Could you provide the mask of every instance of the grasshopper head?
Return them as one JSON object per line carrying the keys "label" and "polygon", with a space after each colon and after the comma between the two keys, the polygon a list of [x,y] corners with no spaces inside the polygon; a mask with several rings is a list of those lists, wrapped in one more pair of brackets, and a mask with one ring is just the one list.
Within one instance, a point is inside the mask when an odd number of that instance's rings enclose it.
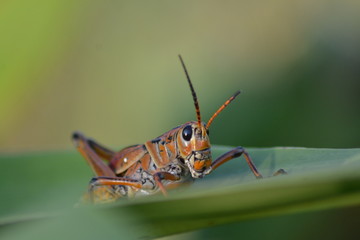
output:
{"label": "grasshopper head", "polygon": [[178,147],[180,151],[181,156],[184,160],[186,165],[189,169],[193,178],[201,178],[207,174],[211,171],[211,165],[212,161],[210,143],[208,132],[206,128],[204,123],[199,126],[197,122],[188,122],[181,127],[178,133],[177,137]]}

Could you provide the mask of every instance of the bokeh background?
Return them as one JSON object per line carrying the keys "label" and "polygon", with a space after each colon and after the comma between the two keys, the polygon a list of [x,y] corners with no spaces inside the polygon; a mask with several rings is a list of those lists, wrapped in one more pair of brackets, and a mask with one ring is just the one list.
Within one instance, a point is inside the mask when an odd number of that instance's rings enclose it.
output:
{"label": "bokeh background", "polygon": [[258,147],[281,146],[330,147],[340,148],[359,147],[360,121],[360,1],[288,1],[284,0],[266,1],[139,1],[131,2],[114,0],[98,1],[78,1],[2,1],[0,5],[0,151],[59,150],[72,148],[70,137],[72,131],[79,130],[108,146],[117,147],[143,142],[153,138],[178,125],[196,118],[190,92],[177,55],[182,54],[189,71],[199,99],[203,119],[207,120],[218,107],[239,88],[243,93],[214,122],[211,129],[212,143]]}

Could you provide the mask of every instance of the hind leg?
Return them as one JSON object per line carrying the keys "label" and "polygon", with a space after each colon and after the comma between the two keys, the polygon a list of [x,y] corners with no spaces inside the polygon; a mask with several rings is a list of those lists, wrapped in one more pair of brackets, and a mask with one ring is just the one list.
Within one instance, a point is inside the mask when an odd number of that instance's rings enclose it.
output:
{"label": "hind leg", "polygon": [[[103,159],[109,162],[114,154],[114,152],[103,147],[92,140],[88,139],[80,133],[74,133],[72,137],[73,140],[77,149],[82,155],[90,166],[97,177],[106,177],[115,178],[117,177],[113,170],[103,161]],[[111,202],[116,200],[122,196],[114,187],[110,186],[101,186],[94,188],[92,183],[90,183],[89,189],[88,193],[83,196],[82,202],[87,202],[98,203]]]}
{"label": "hind leg", "polygon": [[112,169],[102,160],[102,158],[108,161],[111,159],[114,154],[113,152],[103,147],[96,143],[92,140],[87,139],[85,136],[80,133],[74,133],[72,138],[78,151],[81,153],[92,169],[96,176],[112,177],[116,177],[116,175]]}

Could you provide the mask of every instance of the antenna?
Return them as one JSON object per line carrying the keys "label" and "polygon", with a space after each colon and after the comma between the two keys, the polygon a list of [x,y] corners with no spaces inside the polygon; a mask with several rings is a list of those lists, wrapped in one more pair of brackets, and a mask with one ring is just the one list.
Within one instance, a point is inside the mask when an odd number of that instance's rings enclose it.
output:
{"label": "antenna", "polygon": [[210,126],[213,121],[224,108],[240,94],[240,91],[238,91],[234,93],[233,96],[232,96],[217,110],[209,120],[206,126],[206,129],[209,129]]}
{"label": "antenna", "polygon": [[197,117],[198,125],[201,126],[201,119],[200,110],[197,98],[196,93],[194,89],[191,81],[187,70],[183,60],[180,54],[178,56],[180,60],[185,73],[187,78],[187,80],[189,84],[193,98],[194,103]]}

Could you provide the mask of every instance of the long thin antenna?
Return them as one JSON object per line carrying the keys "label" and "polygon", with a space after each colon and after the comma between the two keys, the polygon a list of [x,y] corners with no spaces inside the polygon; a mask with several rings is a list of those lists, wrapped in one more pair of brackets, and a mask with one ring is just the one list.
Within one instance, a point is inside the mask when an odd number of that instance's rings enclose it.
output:
{"label": "long thin antenna", "polygon": [[191,81],[187,70],[183,60],[180,54],[178,55],[180,60],[185,73],[190,87],[193,98],[194,103],[197,117],[199,127],[200,125],[201,127],[201,119],[200,110],[197,98],[196,93],[194,89]]}
{"label": "long thin antenna", "polygon": [[240,91],[236,91],[238,92],[235,92],[233,96],[232,96],[217,110],[209,120],[206,126],[206,129],[209,129],[210,126],[213,121],[224,108],[240,94]]}

